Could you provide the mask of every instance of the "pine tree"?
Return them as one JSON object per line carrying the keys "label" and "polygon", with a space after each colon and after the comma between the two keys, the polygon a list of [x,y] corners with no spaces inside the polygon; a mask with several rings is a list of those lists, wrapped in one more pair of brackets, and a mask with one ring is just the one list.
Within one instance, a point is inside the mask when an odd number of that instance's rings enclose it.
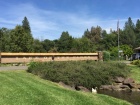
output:
{"label": "pine tree", "polygon": [[140,33],[140,20],[138,19],[136,23],[136,29],[135,27],[136,33]]}
{"label": "pine tree", "polygon": [[135,26],[130,17],[129,17],[127,22],[125,23],[124,32],[122,35],[122,39],[121,37],[122,41],[123,42],[125,42],[122,44],[126,44],[134,48],[135,46],[136,38],[135,31],[134,33]]}
{"label": "pine tree", "polygon": [[89,30],[87,29],[84,33],[83,37],[87,37],[89,40],[91,38],[91,34]]}
{"label": "pine tree", "polygon": [[140,20],[138,19],[136,23],[135,34],[136,32],[136,40],[135,47],[139,47],[140,45]]}
{"label": "pine tree", "polygon": [[31,31],[29,22],[26,16],[25,16],[23,21],[22,22],[22,26],[26,32],[31,34]]}
{"label": "pine tree", "polygon": [[33,52],[34,48],[33,50],[33,41],[34,41],[32,36],[31,31],[30,25],[28,20],[27,17],[24,17],[24,20],[22,22],[22,26],[26,34],[26,44],[28,47],[28,49],[24,51],[27,52]]}

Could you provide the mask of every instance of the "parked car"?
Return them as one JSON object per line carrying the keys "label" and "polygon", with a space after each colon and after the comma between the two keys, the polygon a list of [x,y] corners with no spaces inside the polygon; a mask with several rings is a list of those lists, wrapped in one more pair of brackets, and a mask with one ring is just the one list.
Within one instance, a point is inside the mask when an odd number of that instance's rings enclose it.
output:
{"label": "parked car", "polygon": [[132,54],[132,55],[130,59],[131,61],[140,59],[140,53],[136,53]]}

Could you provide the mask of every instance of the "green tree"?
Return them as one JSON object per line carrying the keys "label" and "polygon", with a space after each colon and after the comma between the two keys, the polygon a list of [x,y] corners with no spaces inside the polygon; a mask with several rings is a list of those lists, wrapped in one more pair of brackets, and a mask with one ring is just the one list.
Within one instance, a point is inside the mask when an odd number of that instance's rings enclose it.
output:
{"label": "green tree", "polygon": [[110,50],[110,59],[113,60],[118,60],[118,47],[111,47]]}
{"label": "green tree", "polygon": [[88,38],[84,37],[83,37],[79,39],[80,43],[79,48],[81,53],[82,52],[95,52],[95,47],[94,49],[95,45],[92,43],[91,42]]}
{"label": "green tree", "polygon": [[12,52],[22,52],[21,42],[20,38],[22,38],[23,37],[25,33],[23,28],[22,27],[18,25],[19,26],[14,27],[16,28],[11,31],[11,37],[10,35],[11,40],[11,44],[10,48]]}
{"label": "green tree", "polygon": [[1,43],[1,51],[4,52],[10,52],[10,36],[11,30],[10,30],[6,28],[2,28],[0,29],[1,33],[1,41],[0,39]]}
{"label": "green tree", "polygon": [[96,26],[98,27],[91,27],[91,31],[88,31],[88,29],[85,31],[83,36],[88,38],[92,43],[97,44],[100,42],[102,35],[101,37],[102,31],[102,30],[100,26]]}
{"label": "green tree", "polygon": [[62,34],[59,40],[58,41],[58,51],[61,52],[69,52],[72,47],[73,40],[72,36],[70,36],[68,32],[62,32]]}
{"label": "green tree", "polygon": [[136,32],[136,40],[135,47],[139,47],[140,45],[140,20],[138,19],[136,23],[135,34]]}
{"label": "green tree", "polygon": [[135,46],[136,38],[135,31],[134,33],[135,26],[130,17],[129,17],[127,22],[125,24],[124,31],[122,35],[121,34],[120,38],[123,44],[126,44],[134,48]]}
{"label": "green tree", "polygon": [[44,49],[42,44],[40,40],[36,39],[34,39],[33,48],[34,48],[34,52],[37,53],[42,52],[46,52],[46,50]]}
{"label": "green tree", "polygon": [[104,38],[108,35],[106,31],[107,30],[102,30],[102,38]]}
{"label": "green tree", "polygon": [[11,46],[10,47],[12,52],[32,52],[33,50],[31,42],[32,44],[32,40],[30,40],[29,35],[30,34],[26,33],[22,26],[18,25],[15,27],[16,28],[12,30],[11,33],[10,37],[11,39],[11,45],[10,43]]}
{"label": "green tree", "polygon": [[31,35],[31,30],[29,22],[27,18],[28,17],[24,17],[24,20],[22,22],[22,26],[24,29],[26,33],[30,33]]}
{"label": "green tree", "polygon": [[82,38],[74,38],[72,47],[71,52],[95,52],[95,45],[91,43],[91,42],[88,38],[83,36]]}
{"label": "green tree", "polygon": [[47,53],[51,48],[52,50],[55,46],[55,42],[52,41],[48,39],[46,39],[43,41],[42,42],[43,47],[46,51]]}
{"label": "green tree", "polygon": [[[83,37],[84,37],[88,38],[92,46],[92,49],[95,49],[90,51],[99,50],[103,49],[102,48],[99,44],[101,42],[102,38],[102,30],[100,26],[96,26],[98,27],[91,27],[91,29],[89,32],[88,29],[85,31]],[[93,46],[94,44],[94,48]]]}
{"label": "green tree", "polygon": [[130,56],[132,55],[133,51],[131,47],[127,45],[121,45],[120,48],[123,52],[125,58],[125,56],[131,57]]}
{"label": "green tree", "polygon": [[34,40],[32,36],[30,25],[28,20],[27,17],[24,17],[24,20],[22,22],[22,26],[26,34],[26,44],[28,48],[28,49],[23,51],[28,52],[33,52],[33,50],[34,50],[32,46],[33,46],[33,40]]}
{"label": "green tree", "polygon": [[135,27],[136,33],[140,33],[140,20],[138,19],[136,23],[136,29]]}
{"label": "green tree", "polygon": [[92,39],[90,40],[94,43],[98,44],[101,40],[101,38],[102,30],[100,26],[96,26],[98,27],[92,27],[91,29],[91,33]]}
{"label": "green tree", "polygon": [[106,35],[103,39],[100,44],[100,46],[103,46],[104,50],[110,50],[110,48],[117,46],[117,35],[113,33]]}
{"label": "green tree", "polygon": [[83,36],[88,38],[89,39],[93,38],[92,37],[90,31],[88,29],[85,31]]}

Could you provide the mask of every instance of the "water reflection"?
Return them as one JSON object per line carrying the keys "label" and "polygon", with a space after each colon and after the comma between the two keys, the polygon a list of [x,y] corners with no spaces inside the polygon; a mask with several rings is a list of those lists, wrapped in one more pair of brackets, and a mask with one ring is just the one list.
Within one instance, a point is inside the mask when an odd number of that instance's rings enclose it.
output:
{"label": "water reflection", "polygon": [[129,101],[130,102],[135,105],[140,105],[140,92],[133,92],[119,91],[115,91],[103,90],[99,90],[98,92],[99,94],[103,94],[115,97],[116,98],[117,98]]}

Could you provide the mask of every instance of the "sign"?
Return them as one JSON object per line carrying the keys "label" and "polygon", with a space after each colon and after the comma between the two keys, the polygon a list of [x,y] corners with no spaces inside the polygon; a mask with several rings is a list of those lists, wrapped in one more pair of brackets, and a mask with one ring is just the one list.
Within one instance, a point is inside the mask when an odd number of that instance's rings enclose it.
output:
{"label": "sign", "polygon": [[124,52],[122,51],[124,50],[119,50],[120,53]]}

